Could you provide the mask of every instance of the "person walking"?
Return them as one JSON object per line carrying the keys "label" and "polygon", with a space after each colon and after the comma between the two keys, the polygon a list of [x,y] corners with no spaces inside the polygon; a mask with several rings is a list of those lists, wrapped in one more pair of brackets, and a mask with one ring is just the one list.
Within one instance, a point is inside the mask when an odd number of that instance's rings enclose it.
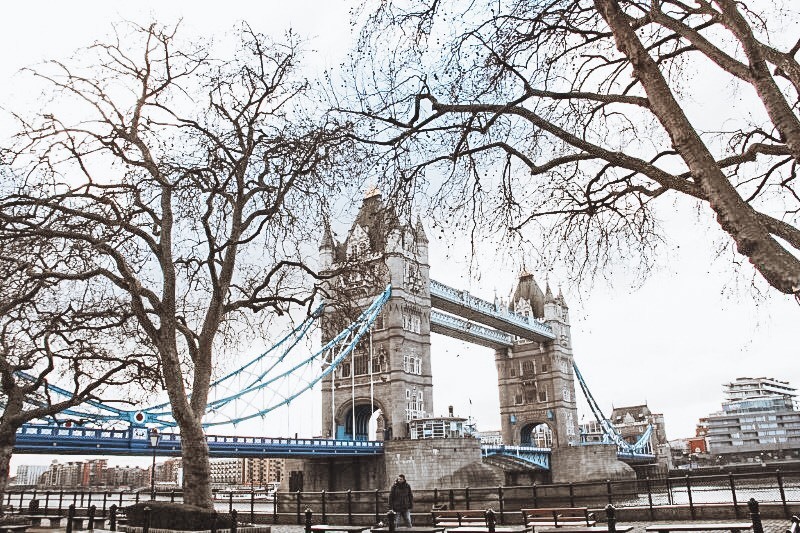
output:
{"label": "person walking", "polygon": [[404,475],[400,474],[391,488],[389,498],[389,507],[396,513],[397,519],[397,526],[400,526],[401,518],[406,527],[412,527],[411,514],[411,510],[413,507],[413,495],[409,484],[407,483]]}

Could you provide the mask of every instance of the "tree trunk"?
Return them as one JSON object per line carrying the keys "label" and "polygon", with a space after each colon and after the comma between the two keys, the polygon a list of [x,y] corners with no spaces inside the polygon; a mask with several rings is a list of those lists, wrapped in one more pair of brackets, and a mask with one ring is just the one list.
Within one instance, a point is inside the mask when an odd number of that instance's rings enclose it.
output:
{"label": "tree trunk", "polygon": [[6,489],[10,472],[10,460],[12,456],[15,442],[16,434],[15,430],[0,429],[0,505],[2,504]]}
{"label": "tree trunk", "polygon": [[195,424],[185,424],[180,427],[181,435],[184,503],[211,509],[213,508],[213,502],[210,481],[210,473],[209,450],[205,434],[199,421],[195,421]]}

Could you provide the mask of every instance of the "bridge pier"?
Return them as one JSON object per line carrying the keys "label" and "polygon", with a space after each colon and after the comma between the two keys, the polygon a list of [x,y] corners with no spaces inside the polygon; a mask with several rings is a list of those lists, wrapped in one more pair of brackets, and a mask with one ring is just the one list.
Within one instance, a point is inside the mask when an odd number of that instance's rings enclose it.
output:
{"label": "bridge pier", "polygon": [[605,480],[636,479],[636,474],[633,468],[617,458],[617,446],[612,444],[595,444],[580,446],[572,446],[553,448],[551,452],[551,461],[552,483],[582,482],[592,480]]}
{"label": "bridge pier", "polygon": [[[445,487],[476,486],[500,486],[506,483],[504,471],[500,468],[482,463],[480,444],[476,438],[398,439],[384,442],[385,452],[382,457],[364,457],[301,459],[287,459],[286,470],[291,478],[293,472],[302,472],[302,491],[327,491],[388,489],[398,474],[404,474],[413,488],[423,490]],[[299,474],[293,474],[296,480]],[[297,490],[296,486],[289,490]]]}

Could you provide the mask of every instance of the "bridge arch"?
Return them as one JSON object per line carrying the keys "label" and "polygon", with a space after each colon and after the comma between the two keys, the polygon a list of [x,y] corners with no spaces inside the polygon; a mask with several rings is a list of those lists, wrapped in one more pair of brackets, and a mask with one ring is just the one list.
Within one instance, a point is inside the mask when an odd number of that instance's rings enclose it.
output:
{"label": "bridge arch", "polygon": [[552,448],[554,440],[554,433],[549,424],[545,422],[536,421],[522,425],[520,431],[520,439],[519,441],[521,445],[528,445],[546,448]]}
{"label": "bridge arch", "polygon": [[[369,434],[370,424],[373,420],[378,412],[384,412],[382,403],[376,399],[372,400],[369,398],[356,398],[355,401],[349,400],[341,404],[337,409],[335,418],[336,424],[336,433],[335,438],[345,440],[370,440],[371,435]],[[355,420],[355,434],[352,426]]]}

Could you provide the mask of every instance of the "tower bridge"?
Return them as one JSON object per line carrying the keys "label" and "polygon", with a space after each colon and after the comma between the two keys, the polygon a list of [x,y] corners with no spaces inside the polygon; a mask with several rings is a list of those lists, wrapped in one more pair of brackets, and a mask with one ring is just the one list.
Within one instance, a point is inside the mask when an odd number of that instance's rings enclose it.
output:
{"label": "tower bridge", "polygon": [[[346,237],[338,243],[326,227],[319,249],[322,268],[331,271],[345,264],[362,263],[392,286],[392,294],[374,325],[369,346],[364,345],[354,352],[352,365],[343,365],[323,381],[322,399],[323,411],[322,436],[338,438],[366,439],[370,418],[380,409],[379,424],[386,439],[409,437],[408,422],[412,419],[433,416],[433,378],[431,368],[431,333],[441,334],[493,349],[496,364],[503,442],[510,445],[560,447],[578,443],[579,437],[568,309],[562,295],[554,296],[548,284],[543,291],[530,273],[524,272],[519,276],[510,303],[490,302],[431,279],[428,258],[428,241],[420,220],[413,224],[404,224],[384,204],[379,192],[374,191],[366,196]],[[333,283],[349,294],[362,294],[355,305],[366,306],[375,292],[359,277],[342,278]],[[333,301],[323,313],[323,332],[336,330],[332,325],[343,321]]]}
{"label": "tower bridge", "polygon": [[[353,323],[334,300],[327,303],[321,316],[323,371],[309,386],[322,380],[322,427],[319,439],[297,439],[208,436],[211,455],[230,457],[264,456],[328,458],[306,459],[295,465],[316,489],[355,488],[385,481],[387,470],[417,468],[417,487],[423,478],[432,483],[477,485],[486,480],[487,468],[481,461],[482,452],[488,464],[514,469],[522,467],[538,470],[551,468],[579,479],[588,473],[575,470],[577,464],[607,465],[591,474],[606,479],[630,474],[619,470],[615,446],[599,455],[600,446],[579,446],[575,381],[588,393],[585,382],[574,367],[568,307],[561,292],[555,297],[547,282],[543,291],[532,274],[523,271],[516,280],[510,302],[490,302],[430,279],[427,238],[419,218],[415,225],[404,224],[383,203],[379,192],[367,194],[345,239],[338,243],[326,226],[319,248],[322,269],[331,272],[346,264],[360,263],[380,279],[380,284],[370,284],[364,276],[348,275],[332,278],[329,294],[346,293],[355,307],[367,310]],[[410,439],[410,421],[434,416],[431,332],[490,348],[494,353],[503,445],[479,447],[475,439],[453,439],[435,446]],[[24,426],[17,434],[17,452],[40,453],[45,450],[61,453],[149,453],[146,436],[135,434],[135,426],[126,432]],[[117,412],[112,416],[141,423],[162,422],[169,408],[164,404],[147,413]],[[247,393],[257,393],[271,383],[260,377],[243,390],[215,401],[215,410]],[[165,435],[158,448],[162,454],[179,454],[180,436]],[[335,466],[342,456],[359,457],[355,470],[343,476]],[[652,456],[628,452],[627,461],[651,461]],[[372,420],[378,425],[378,442],[367,441]],[[242,421],[266,413],[267,409],[240,417]],[[238,375],[249,364],[221,379]],[[494,479],[489,485],[504,484],[504,479]],[[284,399],[286,404],[303,391]],[[452,474],[440,470],[444,463]]]}

